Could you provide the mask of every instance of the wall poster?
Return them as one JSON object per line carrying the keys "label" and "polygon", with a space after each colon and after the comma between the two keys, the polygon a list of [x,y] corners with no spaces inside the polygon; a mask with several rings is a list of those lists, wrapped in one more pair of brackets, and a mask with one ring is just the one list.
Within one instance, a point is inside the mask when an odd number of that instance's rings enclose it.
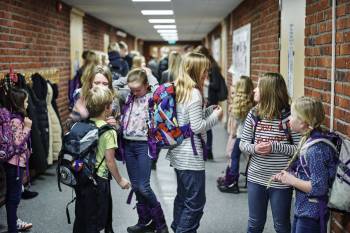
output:
{"label": "wall poster", "polygon": [[251,24],[247,24],[247,25],[241,27],[233,31],[232,62],[233,62],[229,70],[230,74],[231,72],[233,76],[233,81],[237,81],[241,75],[251,76],[250,75],[250,55],[251,33]]}

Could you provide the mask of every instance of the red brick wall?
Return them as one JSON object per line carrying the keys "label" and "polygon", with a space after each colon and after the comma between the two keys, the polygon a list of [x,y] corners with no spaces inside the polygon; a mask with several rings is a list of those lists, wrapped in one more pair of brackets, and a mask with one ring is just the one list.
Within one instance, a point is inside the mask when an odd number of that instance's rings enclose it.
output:
{"label": "red brick wall", "polygon": [[[332,38],[331,34],[332,26],[332,1],[324,0],[319,0],[315,1],[307,0],[306,12],[305,45],[305,95],[314,96],[323,100],[327,115],[326,124],[329,127],[331,84],[331,54],[332,50],[331,46]],[[335,104],[335,114],[334,129],[349,138],[350,134],[350,64],[350,2],[347,0],[338,0],[336,11],[336,47]],[[332,232],[350,232],[350,214],[345,215],[336,213],[332,219]]]}
{"label": "red brick wall", "polygon": [[[246,0],[239,5],[227,18],[228,22],[228,41],[227,39],[228,47],[227,55],[228,63],[228,68],[232,63],[232,31],[249,23],[251,24],[251,59],[250,72],[252,79],[256,81],[259,75],[268,72],[279,72],[279,50],[280,22],[278,0]],[[228,74],[228,83],[230,83],[231,76]]]}
{"label": "red brick wall", "polygon": [[0,0],[0,72],[7,72],[10,64],[14,65],[15,70],[34,69],[55,68],[59,68],[60,78],[59,88],[60,94],[57,101],[61,116],[66,116],[68,112],[67,107],[67,81],[70,76],[70,38],[69,40],[70,7],[63,4],[63,9],[61,13],[56,12],[55,1],[27,0]]}
{"label": "red brick wall", "polygon": [[[52,0],[43,1],[37,0],[0,0],[0,72],[7,72],[10,64],[14,65],[15,70],[58,68],[60,76],[58,104],[60,115],[63,120],[68,116],[68,101],[67,97],[68,85],[68,81],[71,76],[70,71],[70,6],[63,4],[63,10],[59,14],[56,10],[56,1]],[[130,50],[134,49],[134,37],[128,34],[126,38],[121,38],[116,35],[117,29],[89,15],[85,15],[83,20],[84,30],[83,37],[84,49],[103,50],[104,46],[103,36],[105,32],[110,35],[110,41],[123,40],[128,43]]]}

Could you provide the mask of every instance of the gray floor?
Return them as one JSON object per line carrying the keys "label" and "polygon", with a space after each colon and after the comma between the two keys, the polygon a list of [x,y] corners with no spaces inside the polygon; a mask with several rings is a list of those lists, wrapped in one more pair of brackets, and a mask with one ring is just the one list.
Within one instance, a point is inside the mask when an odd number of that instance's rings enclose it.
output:
{"label": "gray floor", "polygon": [[[198,233],[241,233],[246,232],[248,214],[247,193],[243,189],[241,194],[228,194],[219,192],[216,187],[216,178],[225,167],[226,159],[224,155],[227,135],[221,125],[214,129],[214,156],[215,158],[213,162],[207,162],[206,169],[206,185],[207,203]],[[31,200],[22,200],[19,207],[18,216],[26,221],[31,221],[34,226],[31,233],[67,233],[72,232],[72,225],[68,225],[65,212],[65,205],[71,198],[72,194],[71,190],[65,187],[62,193],[58,192],[54,167],[48,170],[46,174],[38,178],[34,181],[32,189],[39,192],[39,196]],[[173,169],[169,167],[169,163],[165,158],[164,154],[161,154],[158,164],[157,171],[152,173],[151,181],[153,189],[160,200],[164,209],[168,225],[170,225],[172,218],[173,201],[176,194],[176,181]],[[113,222],[115,233],[125,233],[127,226],[135,224],[137,220],[136,212],[133,208],[135,201],[130,205],[126,204],[128,192],[120,189],[115,182],[112,182],[112,192],[114,205]],[[6,231],[6,212],[4,207],[0,207],[0,232]],[[274,233],[271,215],[271,211],[269,211],[264,233]],[[124,175],[126,175],[125,167],[120,162],[119,167]],[[70,211],[73,221],[74,215],[74,205],[71,204]],[[246,166],[242,164],[242,170]],[[244,180],[241,180],[243,186]]]}

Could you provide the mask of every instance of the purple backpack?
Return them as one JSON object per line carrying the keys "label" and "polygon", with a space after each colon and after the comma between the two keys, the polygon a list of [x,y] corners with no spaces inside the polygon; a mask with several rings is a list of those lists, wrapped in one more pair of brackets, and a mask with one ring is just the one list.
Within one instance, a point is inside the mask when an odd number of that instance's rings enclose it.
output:
{"label": "purple backpack", "polygon": [[4,162],[9,160],[13,157],[15,153],[15,149],[13,145],[13,132],[11,126],[11,113],[5,108],[0,108],[0,162]]}
{"label": "purple backpack", "polygon": [[13,131],[11,125],[11,119],[16,118],[20,118],[20,116],[11,113],[5,108],[0,108],[0,162],[5,162],[11,159],[14,155],[23,153],[27,148],[26,147],[27,140],[25,140],[19,145],[14,146],[14,138]]}

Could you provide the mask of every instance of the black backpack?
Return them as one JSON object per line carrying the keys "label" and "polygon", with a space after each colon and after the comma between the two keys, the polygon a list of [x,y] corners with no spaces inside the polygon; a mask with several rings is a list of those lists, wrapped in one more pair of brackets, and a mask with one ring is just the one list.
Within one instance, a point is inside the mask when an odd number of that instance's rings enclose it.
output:
{"label": "black backpack", "polygon": [[98,141],[99,137],[104,133],[110,130],[115,130],[113,127],[107,124],[99,128],[95,125],[94,121],[89,121],[84,121],[75,123],[67,134],[63,137],[63,145],[59,155],[57,169],[58,188],[62,192],[60,183],[64,184],[70,187],[74,188],[78,185],[84,185],[85,182],[91,182],[95,185],[97,185],[95,178],[96,172],[104,161],[105,156],[96,168],[96,156]]}

